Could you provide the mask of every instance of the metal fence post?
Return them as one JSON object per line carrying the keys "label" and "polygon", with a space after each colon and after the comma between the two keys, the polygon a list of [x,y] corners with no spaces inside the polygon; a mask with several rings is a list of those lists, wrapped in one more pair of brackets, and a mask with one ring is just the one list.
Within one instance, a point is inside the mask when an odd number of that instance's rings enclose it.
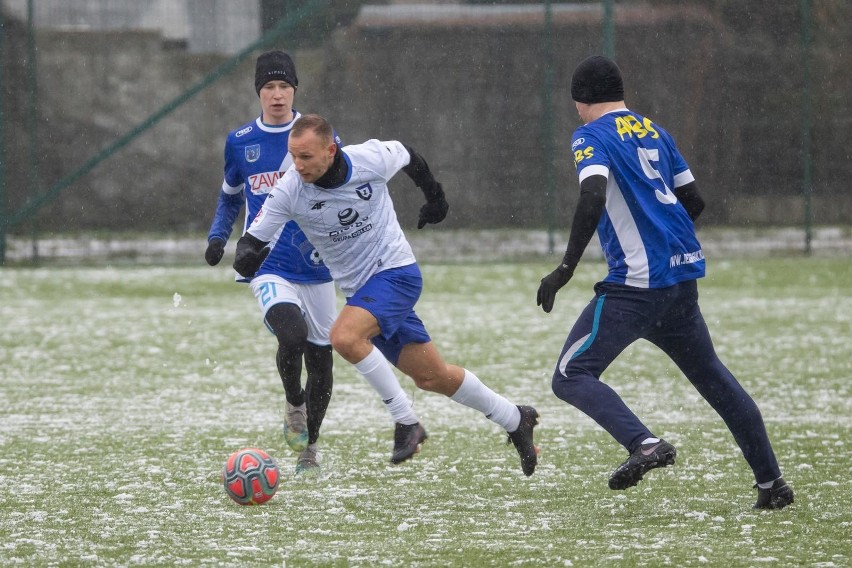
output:
{"label": "metal fence post", "polygon": [[[39,173],[40,153],[39,126],[38,122],[39,112],[37,66],[37,51],[35,33],[34,0],[28,0],[27,5],[27,77],[29,109],[26,123],[29,137],[29,195],[38,195],[40,177]],[[38,264],[38,219],[34,216],[31,221],[33,263]]]}
{"label": "metal fence post", "polygon": [[553,111],[553,94],[554,74],[553,70],[552,11],[551,2],[548,0],[545,4],[543,40],[544,44],[543,55],[544,60],[543,71],[544,71],[542,92],[543,118],[542,130],[545,161],[545,188],[546,202],[548,209],[548,254],[553,254],[555,237],[555,221],[556,217],[555,210],[556,203],[554,192],[554,165],[553,124],[554,120]]}
{"label": "metal fence post", "polygon": [[615,54],[614,39],[614,9],[613,0],[605,0],[603,6],[603,52],[605,56],[614,59]]}
{"label": "metal fence post", "polygon": [[[4,89],[0,88],[0,266],[5,265],[6,259],[6,239],[8,219],[7,218],[5,169],[6,165],[5,142],[6,133],[5,128],[5,115],[4,111],[5,103]],[[0,9],[0,85],[3,85],[3,63],[5,59],[5,22],[2,9]]]}
{"label": "metal fence post", "polygon": [[811,139],[812,135],[812,107],[810,81],[810,58],[812,38],[811,27],[811,14],[809,0],[801,0],[801,46],[803,62],[803,110],[802,127],[803,149],[803,193],[805,204],[805,254],[810,255],[812,251],[812,239],[813,223],[812,200],[813,195]]}

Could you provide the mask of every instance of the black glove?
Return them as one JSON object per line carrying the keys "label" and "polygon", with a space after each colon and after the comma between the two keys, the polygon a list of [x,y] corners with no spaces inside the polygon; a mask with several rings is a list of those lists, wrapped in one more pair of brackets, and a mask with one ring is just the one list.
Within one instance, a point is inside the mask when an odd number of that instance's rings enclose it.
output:
{"label": "black glove", "polygon": [[542,307],[545,313],[550,313],[553,307],[556,294],[573,276],[573,271],[561,265],[558,268],[542,279],[537,294],[537,305]]}
{"label": "black glove", "polygon": [[442,194],[438,199],[428,202],[421,207],[419,217],[417,228],[422,229],[427,223],[436,224],[444,220],[448,211],[449,205],[444,196]]}
{"label": "black glove", "polygon": [[221,260],[224,254],[225,244],[226,244],[224,240],[215,236],[208,242],[208,246],[205,252],[205,261],[211,266],[217,265]]}
{"label": "black glove", "polygon": [[233,267],[240,275],[246,278],[252,278],[260,267],[271,250],[267,247],[268,243],[261,241],[247,232],[237,242],[235,257]]}

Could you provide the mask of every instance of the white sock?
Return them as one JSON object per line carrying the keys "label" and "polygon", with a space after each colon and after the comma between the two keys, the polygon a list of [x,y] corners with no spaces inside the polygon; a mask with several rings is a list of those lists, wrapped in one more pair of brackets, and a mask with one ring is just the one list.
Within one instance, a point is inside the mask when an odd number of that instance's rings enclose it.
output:
{"label": "white sock", "polygon": [[774,484],[776,480],[772,480],[774,481],[759,483],[757,484],[759,489],[770,489]]}
{"label": "white sock", "polygon": [[401,387],[397,378],[388,362],[377,348],[374,347],[368,355],[354,366],[381,397],[394,421],[408,425],[418,423],[419,419],[412,407],[412,403]]}
{"label": "white sock", "polygon": [[521,418],[519,409],[502,396],[496,393],[485,385],[471,372],[465,369],[463,381],[456,393],[450,398],[456,402],[482,412],[489,419],[503,427],[508,432],[514,432],[519,427]]}
{"label": "white sock", "polygon": [[650,437],[643,440],[640,445],[643,445],[651,443],[656,443],[660,441],[660,439],[655,437]]}

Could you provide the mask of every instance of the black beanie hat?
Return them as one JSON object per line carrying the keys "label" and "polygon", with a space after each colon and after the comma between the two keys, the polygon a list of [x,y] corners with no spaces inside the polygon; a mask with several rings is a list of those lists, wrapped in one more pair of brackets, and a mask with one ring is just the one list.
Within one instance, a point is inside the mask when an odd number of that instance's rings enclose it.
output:
{"label": "black beanie hat", "polygon": [[272,51],[261,54],[257,59],[255,78],[255,86],[258,96],[261,89],[267,82],[275,80],[282,80],[293,86],[294,88],[298,86],[298,81],[295,66],[290,56],[282,51]]}
{"label": "black beanie hat", "polygon": [[618,101],[624,100],[624,89],[620,70],[614,61],[605,57],[597,55],[589,57],[581,62],[574,71],[571,84],[571,96],[574,101],[589,104]]}

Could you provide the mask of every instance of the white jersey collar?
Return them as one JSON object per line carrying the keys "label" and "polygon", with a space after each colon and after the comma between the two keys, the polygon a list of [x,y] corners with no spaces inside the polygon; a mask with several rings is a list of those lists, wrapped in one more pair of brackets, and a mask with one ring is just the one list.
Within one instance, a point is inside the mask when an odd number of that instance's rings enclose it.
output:
{"label": "white jersey collar", "polygon": [[281,125],[268,125],[262,122],[262,114],[255,121],[258,128],[269,133],[279,133],[289,131],[293,126],[296,120],[302,116],[297,110],[293,110],[293,119],[288,123]]}

